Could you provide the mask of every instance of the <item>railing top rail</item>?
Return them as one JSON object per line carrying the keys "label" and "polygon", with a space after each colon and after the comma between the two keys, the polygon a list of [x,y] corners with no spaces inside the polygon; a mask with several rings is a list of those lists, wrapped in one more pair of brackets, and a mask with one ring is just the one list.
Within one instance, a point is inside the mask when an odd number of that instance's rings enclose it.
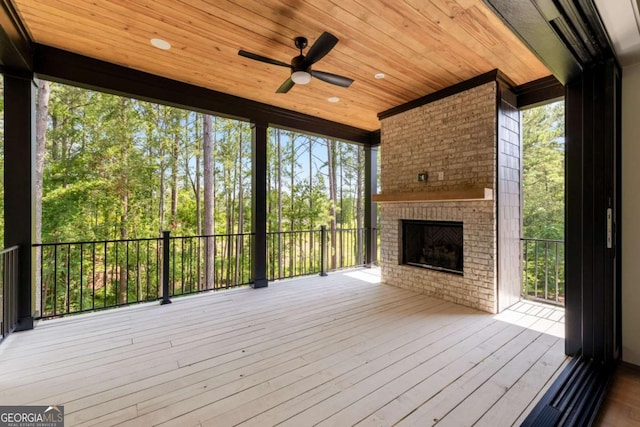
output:
{"label": "railing top rail", "polygon": [[32,247],[59,246],[66,245],[86,245],[93,244],[116,243],[136,242],[143,241],[160,241],[162,240],[161,236],[156,238],[141,238],[129,239],[107,240],[85,241],[61,242],[39,243],[32,244]]}
{"label": "railing top rail", "polygon": [[183,239],[200,238],[223,237],[227,237],[248,236],[252,236],[256,234],[252,232],[247,232],[249,233],[232,233],[224,234],[204,235],[182,236],[169,236],[170,240],[173,239]]}
{"label": "railing top rail", "polygon": [[564,243],[564,240],[551,239],[537,238],[533,238],[521,237],[520,240],[523,241],[538,241],[556,243]]}
{"label": "railing top rail", "polygon": [[316,229],[294,230],[278,231],[272,231],[265,233],[268,235],[286,234],[301,233],[321,232],[321,231],[320,227]]}
{"label": "railing top rail", "polygon": [[[314,232],[318,233],[321,232],[321,228],[317,228],[315,229],[293,230],[274,231],[270,231],[265,234],[270,235],[285,234],[302,233],[309,233]],[[352,231],[365,230],[367,227],[363,227],[359,228],[356,227],[352,228],[335,228],[335,231]],[[327,232],[329,232],[332,230],[330,228],[326,228]]]}
{"label": "railing top rail", "polygon": [[[88,241],[59,242],[37,243],[32,244],[32,247],[56,246],[71,245],[85,245],[94,244],[117,243],[137,242],[144,241],[162,241],[163,237],[152,237],[150,238],[115,239],[111,239]],[[189,236],[170,236],[170,239],[186,239],[193,238],[218,237],[252,236],[256,233],[233,233],[231,234],[199,235]]]}
{"label": "railing top rail", "polygon": [[[85,245],[94,244],[117,243],[148,241],[161,241],[163,237],[151,237],[149,238],[114,239],[77,241],[54,242],[38,243],[32,244],[32,247],[58,246],[69,245]],[[182,236],[170,236],[170,239],[186,239],[195,238],[220,237],[254,236],[255,232],[249,232],[245,233],[230,233],[224,234],[204,235]],[[275,231],[265,233],[269,235],[303,233],[320,232],[321,229],[319,229],[282,231],[281,232]],[[360,230],[359,228],[337,228],[336,231],[355,231]],[[4,249],[4,250],[7,251],[13,248]]]}
{"label": "railing top rail", "polygon": [[19,247],[18,245],[14,245],[14,246],[0,250],[0,255],[3,255],[10,252],[16,251],[20,248]]}

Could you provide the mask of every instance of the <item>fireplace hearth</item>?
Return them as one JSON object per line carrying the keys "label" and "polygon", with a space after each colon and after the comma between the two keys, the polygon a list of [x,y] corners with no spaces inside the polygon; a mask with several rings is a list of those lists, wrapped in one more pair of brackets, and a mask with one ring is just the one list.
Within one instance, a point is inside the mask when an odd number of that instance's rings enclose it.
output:
{"label": "fireplace hearth", "polygon": [[401,226],[402,230],[401,263],[407,265],[461,275],[463,275],[463,223],[454,221],[401,220]]}

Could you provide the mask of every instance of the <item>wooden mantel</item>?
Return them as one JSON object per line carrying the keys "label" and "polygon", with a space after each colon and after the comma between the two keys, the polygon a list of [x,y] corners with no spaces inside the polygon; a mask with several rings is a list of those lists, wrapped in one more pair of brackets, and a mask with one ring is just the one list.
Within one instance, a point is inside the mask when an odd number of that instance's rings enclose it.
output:
{"label": "wooden mantel", "polygon": [[445,191],[409,192],[403,193],[399,192],[393,193],[385,193],[373,195],[373,201],[379,203],[394,203],[417,202],[432,202],[455,201],[470,201],[493,200],[493,190],[490,188],[472,188],[468,189]]}

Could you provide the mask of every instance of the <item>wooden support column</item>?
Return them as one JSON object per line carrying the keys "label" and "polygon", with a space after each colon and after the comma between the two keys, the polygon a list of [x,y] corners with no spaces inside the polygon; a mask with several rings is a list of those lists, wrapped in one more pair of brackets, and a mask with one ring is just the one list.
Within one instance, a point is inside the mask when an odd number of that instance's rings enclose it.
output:
{"label": "wooden support column", "polygon": [[252,188],[253,192],[252,203],[252,229],[254,234],[253,238],[252,253],[252,263],[254,283],[252,287],[257,288],[267,287],[268,283],[267,276],[267,164],[267,136],[268,124],[260,122],[254,122],[252,125]]}
{"label": "wooden support column", "polygon": [[366,247],[365,256],[365,265],[370,266],[378,262],[377,255],[377,204],[373,202],[372,198],[373,194],[377,193],[377,164],[378,146],[365,146],[365,184],[364,193],[365,201],[364,212],[365,210],[364,224],[366,232],[365,243]]}
{"label": "wooden support column", "polygon": [[4,128],[4,178],[5,230],[4,247],[19,246],[19,277],[17,310],[18,314],[18,324],[15,331],[33,329],[35,300],[35,281],[33,265],[34,259],[32,248],[33,237],[35,236],[35,95],[36,87],[31,74],[16,76],[4,74],[4,101],[5,105]]}

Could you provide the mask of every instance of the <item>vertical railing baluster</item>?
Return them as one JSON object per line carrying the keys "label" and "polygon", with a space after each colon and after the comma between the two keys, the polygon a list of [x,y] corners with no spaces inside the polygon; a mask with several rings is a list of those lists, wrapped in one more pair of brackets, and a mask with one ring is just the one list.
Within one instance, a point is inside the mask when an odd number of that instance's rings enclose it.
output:
{"label": "vertical railing baluster", "polygon": [[120,295],[120,291],[119,287],[120,283],[119,258],[119,246],[118,241],[114,242],[115,252],[115,264],[114,262],[115,270],[114,274],[115,278],[115,287],[114,306],[119,305]]}
{"label": "vertical railing baluster", "polygon": [[545,250],[544,260],[545,270],[545,292],[544,296],[545,300],[548,299],[548,264],[549,266],[548,251],[549,243],[550,242],[546,241],[544,246]]}
{"label": "vertical railing baluster", "polygon": [[45,294],[44,290],[47,285],[45,282],[44,273],[45,255],[44,246],[41,245],[37,247],[40,252],[40,288],[41,295],[40,293],[41,303],[41,316],[44,316],[46,313],[46,299],[44,298]]}
{"label": "vertical railing baluster", "polygon": [[104,277],[103,286],[103,307],[106,307],[107,301],[107,283],[108,273],[107,269],[108,267],[107,263],[108,249],[108,243],[104,241],[104,268],[103,279]]}
{"label": "vertical railing baluster", "polygon": [[215,260],[217,257],[217,250],[218,246],[216,236],[214,236],[213,239],[213,254],[214,254],[212,258],[214,261],[212,278],[213,276],[213,282],[211,285],[213,290],[214,289],[216,288],[217,278],[218,273],[217,264]]}
{"label": "vertical railing baluster", "polygon": [[534,281],[535,286],[534,291],[534,296],[538,298],[538,245],[539,247],[537,239],[535,242],[534,249],[535,250],[534,277],[535,283]]}
{"label": "vertical railing baluster", "polygon": [[[564,288],[563,279],[561,270],[564,266],[563,241],[559,240],[547,239],[521,238],[523,259],[522,263],[523,273],[523,277],[522,284],[523,288],[522,295],[525,298],[539,299],[553,304],[564,305],[563,300],[564,294],[560,287]],[[530,280],[530,272],[533,276],[533,285]],[[532,268],[531,262],[535,263]],[[534,253],[530,254],[532,248]],[[540,265],[541,261],[545,265]],[[533,286],[533,291],[529,288]],[[540,289],[544,285],[544,289]]]}
{"label": "vertical railing baluster", "polygon": [[95,272],[96,262],[96,245],[94,242],[92,245],[92,298],[92,310],[95,309],[95,288],[96,276]]}
{"label": "vertical railing baluster", "polygon": [[135,282],[136,294],[136,302],[140,302],[141,300],[141,295],[142,293],[140,287],[140,241],[136,241],[136,263],[135,261],[136,269],[136,278]]}
{"label": "vertical railing baluster", "polygon": [[524,262],[525,266],[524,271],[524,295],[528,297],[528,278],[529,258],[528,253],[529,243],[527,240],[523,240],[524,252]]}
{"label": "vertical railing baluster", "polygon": [[[175,295],[176,270],[176,249],[177,243],[175,239],[175,238],[170,242],[172,243],[171,252],[170,252],[172,256],[171,257],[172,275],[171,286],[173,291],[172,294]],[[164,256],[163,258],[163,263],[164,261]],[[169,243],[167,243],[168,247]]]}
{"label": "vertical railing baluster", "polygon": [[196,272],[197,278],[197,282],[196,284],[198,291],[202,290],[201,277],[201,266],[202,262],[201,255],[202,239],[200,236],[197,241],[197,250],[196,248],[197,253],[196,258],[197,256],[197,268]]}
{"label": "vertical railing baluster", "polygon": [[70,312],[71,289],[71,244],[68,244],[67,247],[66,260],[67,274],[66,281],[67,279],[66,288],[66,313]]}
{"label": "vertical railing baluster", "polygon": [[149,287],[151,280],[151,275],[149,274],[151,270],[151,268],[149,264],[149,258],[151,255],[151,250],[150,248],[151,244],[151,240],[147,240],[147,253],[146,257],[147,265],[147,271],[145,275],[145,277],[147,280],[146,286],[146,290],[144,294],[144,299],[147,300],[149,299]]}
{"label": "vertical railing baluster", "polygon": [[58,276],[57,265],[58,257],[57,250],[57,246],[58,245],[54,246],[54,282],[53,303],[53,315],[57,315],[57,280]]}
{"label": "vertical railing baluster", "polygon": [[83,247],[84,246],[81,242],[80,247],[80,298],[79,311],[83,311],[83,273],[84,275],[83,268],[83,263],[84,259],[83,258],[84,254]]}
{"label": "vertical railing baluster", "polygon": [[[184,248],[185,240],[186,239],[182,238],[180,240],[180,261],[181,259],[180,266],[180,294],[184,294],[185,274],[184,270],[185,264],[184,260],[185,250]],[[176,295],[175,290],[176,283],[173,284],[174,291],[174,295]]]}
{"label": "vertical railing baluster", "polygon": [[129,304],[129,280],[130,282],[129,273],[129,260],[129,241],[126,241],[125,244],[126,255],[125,258],[125,272],[124,279],[125,277],[125,282],[123,285],[123,291],[125,295],[125,304]]}

